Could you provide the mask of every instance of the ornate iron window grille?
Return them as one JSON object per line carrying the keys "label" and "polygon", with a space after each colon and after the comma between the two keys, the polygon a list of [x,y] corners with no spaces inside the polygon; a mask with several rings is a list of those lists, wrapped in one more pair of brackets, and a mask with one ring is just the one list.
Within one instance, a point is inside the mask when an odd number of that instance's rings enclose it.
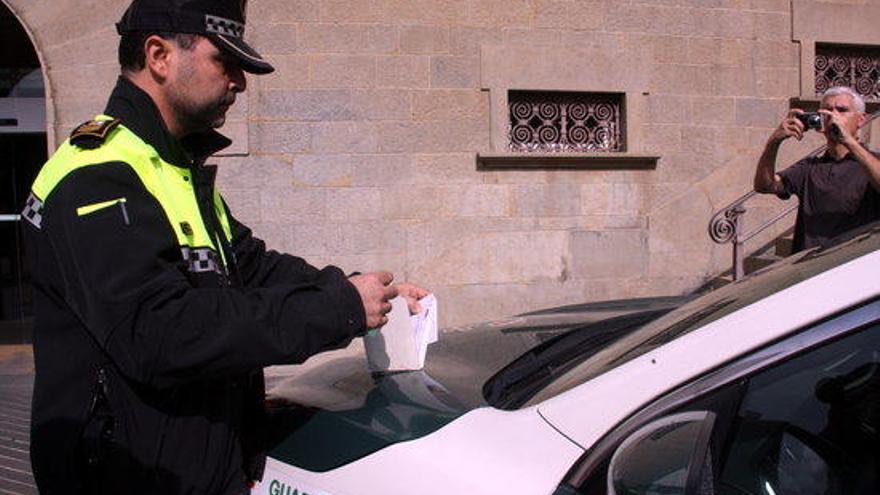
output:
{"label": "ornate iron window grille", "polygon": [[820,95],[830,87],[839,86],[849,86],[867,99],[875,100],[880,99],[880,47],[824,45],[818,44],[816,48],[815,65],[815,86],[816,94]]}
{"label": "ornate iron window grille", "polygon": [[623,111],[623,95],[610,93],[551,92],[545,91],[509,91],[509,150],[517,152],[615,152],[625,151]]}

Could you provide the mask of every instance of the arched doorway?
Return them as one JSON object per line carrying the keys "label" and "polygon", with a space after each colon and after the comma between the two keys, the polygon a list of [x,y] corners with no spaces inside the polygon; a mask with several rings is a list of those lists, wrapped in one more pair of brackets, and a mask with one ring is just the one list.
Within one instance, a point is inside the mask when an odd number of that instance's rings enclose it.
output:
{"label": "arched doorway", "polygon": [[35,175],[47,157],[47,142],[45,116],[45,92],[39,59],[28,35],[16,16],[0,1],[0,46],[13,47],[0,53],[0,344],[25,344],[31,341],[32,311],[29,265],[22,242],[22,232],[19,214]]}

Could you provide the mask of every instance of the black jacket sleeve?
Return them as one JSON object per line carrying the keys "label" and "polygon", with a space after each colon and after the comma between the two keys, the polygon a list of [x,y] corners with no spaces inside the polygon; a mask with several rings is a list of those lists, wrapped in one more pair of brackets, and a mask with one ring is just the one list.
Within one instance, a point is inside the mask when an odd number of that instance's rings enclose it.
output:
{"label": "black jacket sleeve", "polygon": [[251,288],[299,283],[311,280],[318,275],[319,270],[301,258],[289,254],[285,254],[272,250],[267,250],[264,241],[253,236],[251,229],[236,220],[226,206],[227,217],[229,218],[233,237],[231,245],[237,261],[238,272],[245,286]]}
{"label": "black jacket sleeve", "polygon": [[[317,352],[343,346],[366,328],[359,293],[337,267],[318,269],[296,261],[274,262],[275,255],[260,254],[259,246],[242,250],[250,282],[245,288],[196,288],[187,276],[180,249],[163,209],[126,164],[112,163],[87,167],[69,174],[45,202],[42,230],[59,265],[60,279],[54,282],[73,313],[120,370],[130,379],[158,388],[199,380],[238,375],[272,364],[301,362]],[[118,205],[79,215],[76,208],[119,198],[125,198],[124,209]],[[290,279],[288,283],[278,283],[282,277]],[[253,239],[245,239],[241,242],[259,243]]]}

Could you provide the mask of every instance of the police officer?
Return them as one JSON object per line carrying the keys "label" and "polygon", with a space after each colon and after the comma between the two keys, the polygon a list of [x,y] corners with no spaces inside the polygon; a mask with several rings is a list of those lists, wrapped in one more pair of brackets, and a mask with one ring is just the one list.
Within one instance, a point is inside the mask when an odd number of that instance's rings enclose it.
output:
{"label": "police officer", "polygon": [[23,213],[34,275],[35,303],[34,347],[36,366],[31,443],[34,474],[41,493],[241,494],[261,475],[264,460],[259,430],[265,416],[263,366],[301,362],[316,353],[338,347],[387,321],[388,301],[398,293],[419,298],[426,292],[412,285],[393,286],[387,271],[347,276],[337,267],[314,268],[300,258],[271,251],[232,215],[214,186],[215,169],[204,159],[231,143],[214,129],[223,125],[226,112],[246,86],[245,72],[264,75],[274,68],[244,41],[246,0],[134,0],[118,24],[121,74],[103,114],[76,128],[39,173]]}

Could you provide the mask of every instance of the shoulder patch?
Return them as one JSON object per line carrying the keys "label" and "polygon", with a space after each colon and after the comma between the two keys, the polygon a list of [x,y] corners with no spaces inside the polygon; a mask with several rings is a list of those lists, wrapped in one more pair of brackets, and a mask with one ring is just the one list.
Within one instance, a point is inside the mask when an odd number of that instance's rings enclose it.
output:
{"label": "shoulder patch", "polygon": [[111,131],[121,123],[120,119],[114,119],[110,120],[92,120],[84,123],[75,128],[71,134],[70,139],[71,144],[83,149],[94,149],[100,147],[104,142]]}

